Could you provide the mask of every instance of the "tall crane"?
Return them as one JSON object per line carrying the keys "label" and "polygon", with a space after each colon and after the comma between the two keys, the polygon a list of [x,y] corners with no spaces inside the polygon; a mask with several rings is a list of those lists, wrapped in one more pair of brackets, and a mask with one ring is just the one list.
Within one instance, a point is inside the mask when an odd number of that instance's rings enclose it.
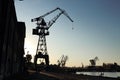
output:
{"label": "tall crane", "polygon": [[[31,22],[35,22],[36,20],[37,24],[37,26],[34,30],[33,28],[33,35],[38,35],[39,36],[36,52],[36,54],[34,58],[35,67],[37,68],[37,59],[39,58],[44,59],[47,66],[49,65],[49,56],[47,51],[46,36],[49,35],[49,30],[48,32],[49,29],[56,21],[60,16],[60,15],[64,14],[72,23],[73,21],[66,12],[66,11],[61,9],[58,7],[54,9],[55,10],[50,11],[43,15],[33,19],[31,19]],[[61,12],[57,15],[47,23],[46,22],[44,19],[44,17],[56,11],[58,10]]]}
{"label": "tall crane", "polygon": [[93,59],[91,59],[89,60],[91,64],[91,66],[96,66],[96,61],[98,61],[99,60],[97,56]]}

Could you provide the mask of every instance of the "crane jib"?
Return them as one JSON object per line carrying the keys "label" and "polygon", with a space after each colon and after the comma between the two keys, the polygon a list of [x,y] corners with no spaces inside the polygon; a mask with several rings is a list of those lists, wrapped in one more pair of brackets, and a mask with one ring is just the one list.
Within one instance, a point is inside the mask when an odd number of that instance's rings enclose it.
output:
{"label": "crane jib", "polygon": [[40,18],[43,18],[48,15],[52,13],[57,10],[61,10],[59,11],[63,12],[64,15],[72,22],[74,22],[66,12],[66,11],[61,9],[61,8],[58,7],[54,9],[55,10],[50,11],[43,15],[33,19],[31,19],[31,22],[37,21],[42,19]]}

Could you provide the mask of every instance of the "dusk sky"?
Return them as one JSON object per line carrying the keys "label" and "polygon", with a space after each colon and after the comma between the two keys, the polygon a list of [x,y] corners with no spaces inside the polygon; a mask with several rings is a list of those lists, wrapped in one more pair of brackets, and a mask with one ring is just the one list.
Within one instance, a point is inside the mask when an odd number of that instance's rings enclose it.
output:
{"label": "dusk sky", "polygon": [[[112,63],[116,62],[120,65],[120,0],[22,0],[24,1],[15,0],[15,4],[17,15],[18,21],[24,21],[26,25],[26,29],[25,48],[25,52],[29,51],[29,52],[33,57],[36,53],[37,44],[38,40],[38,36],[32,35],[32,29],[36,27],[36,26],[35,22],[31,22],[31,19],[38,17],[58,7],[65,10],[68,14],[74,21],[73,24],[66,16],[62,15],[60,17],[53,25],[49,30],[50,31],[50,35],[46,37],[47,39],[47,44],[48,52],[50,59],[50,64],[57,64],[57,60],[63,55],[61,54],[68,55],[69,58],[66,65],[69,66],[81,66],[82,62],[85,66],[90,64],[89,60],[94,58],[94,57],[98,56],[99,60],[98,62],[97,60],[97,65],[102,65],[103,61],[105,63]],[[54,17],[60,12],[58,11],[55,12],[45,17],[47,21],[45,22],[47,22]]]}

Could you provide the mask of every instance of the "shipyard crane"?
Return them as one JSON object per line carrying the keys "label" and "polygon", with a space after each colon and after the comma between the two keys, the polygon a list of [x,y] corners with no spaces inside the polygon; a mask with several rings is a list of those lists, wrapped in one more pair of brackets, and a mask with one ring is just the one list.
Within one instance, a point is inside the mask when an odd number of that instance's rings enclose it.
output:
{"label": "shipyard crane", "polygon": [[[47,51],[46,36],[49,35],[49,30],[48,32],[49,29],[56,21],[60,16],[60,15],[64,14],[72,23],[73,21],[66,12],[67,11],[60,9],[62,8],[57,7],[59,8],[55,8],[54,10],[50,11],[43,15],[33,19],[31,19],[31,22],[35,22],[36,20],[37,24],[36,22],[37,26],[34,30],[33,28],[33,35],[38,35],[39,36],[38,41],[36,52],[36,54],[34,58],[35,68],[37,68],[37,60],[38,58],[43,59],[44,59],[47,67],[49,64],[49,56]],[[47,23],[46,22],[44,19],[44,17],[56,11],[58,10],[61,12],[57,15]],[[40,60],[42,61],[44,60]]]}
{"label": "shipyard crane", "polygon": [[98,61],[99,60],[97,56],[93,59],[91,59],[89,60],[91,64],[91,66],[96,66],[96,61]]}

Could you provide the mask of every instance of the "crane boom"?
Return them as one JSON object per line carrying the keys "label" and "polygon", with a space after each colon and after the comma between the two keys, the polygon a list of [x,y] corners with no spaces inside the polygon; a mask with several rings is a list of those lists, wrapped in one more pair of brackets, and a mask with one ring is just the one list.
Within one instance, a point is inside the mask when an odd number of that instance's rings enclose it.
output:
{"label": "crane boom", "polygon": [[63,12],[60,13],[56,16],[50,21],[49,21],[47,26],[49,30],[49,28],[53,25],[53,23],[57,22],[56,21],[60,16]]}
{"label": "crane boom", "polygon": [[55,10],[50,11],[43,15],[33,19],[31,19],[32,22],[40,20],[44,17],[48,15],[57,10],[59,9],[57,8],[53,9]]}
{"label": "crane boom", "polygon": [[68,19],[72,22],[74,22],[69,16],[66,11],[61,9],[62,8],[58,8],[62,13],[63,11],[63,13],[67,18],[68,16]]}
{"label": "crane boom", "polygon": [[61,14],[64,14],[72,23],[73,21],[66,12],[66,11],[59,8],[56,9],[59,9],[61,12],[50,21],[49,21],[47,26],[49,30],[49,28],[54,24],[52,23],[55,23],[58,18],[59,18]]}
{"label": "crane boom", "polygon": [[62,14],[63,13],[67,18],[68,16],[68,18],[72,23],[73,21],[66,12],[66,11],[61,9],[61,8],[58,7],[54,9],[55,10],[50,11],[43,15],[33,19],[31,19],[31,22],[38,21],[40,20],[46,16],[52,13],[57,10],[60,10]]}

